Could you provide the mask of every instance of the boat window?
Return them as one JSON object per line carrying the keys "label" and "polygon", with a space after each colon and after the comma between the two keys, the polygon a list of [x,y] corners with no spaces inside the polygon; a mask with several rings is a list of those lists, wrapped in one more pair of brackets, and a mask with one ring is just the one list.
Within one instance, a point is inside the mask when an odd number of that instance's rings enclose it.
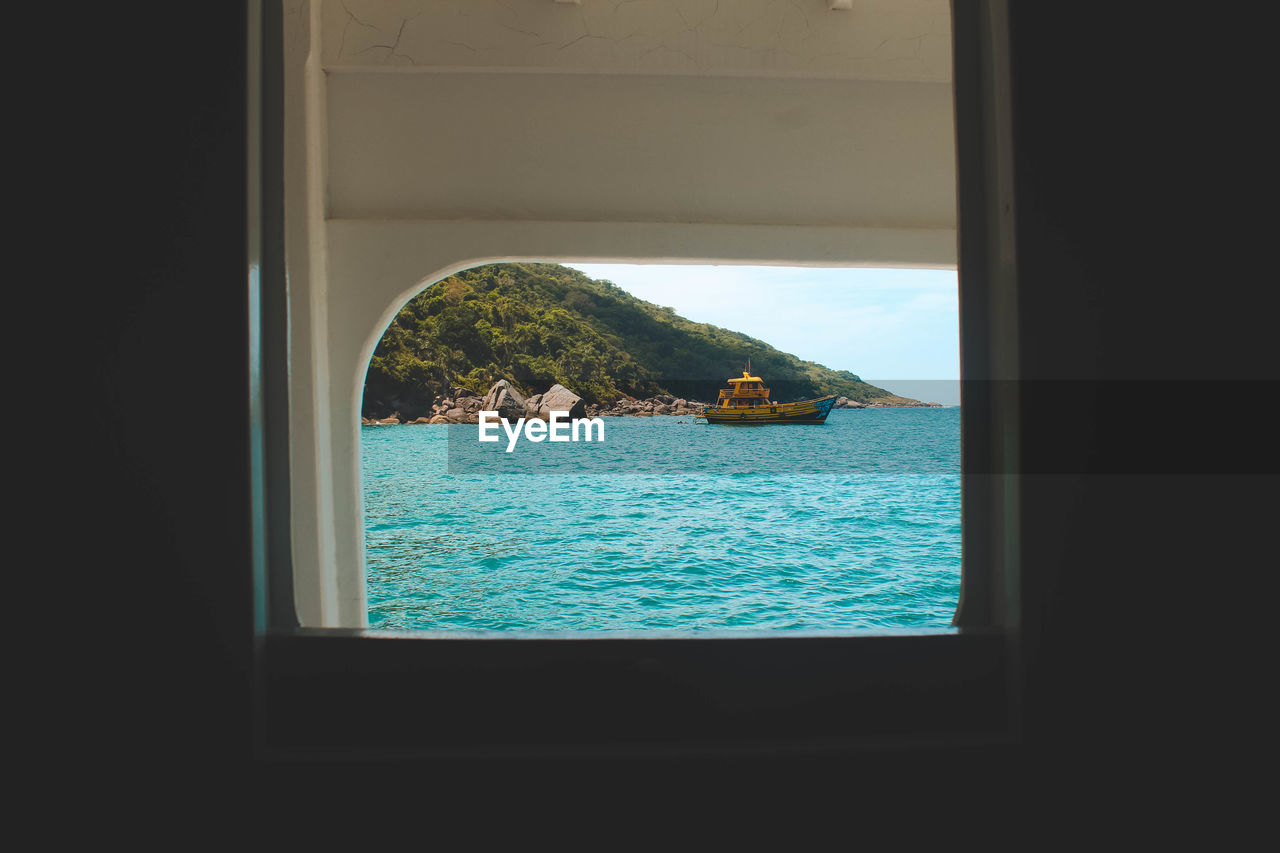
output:
{"label": "boat window", "polygon": [[[340,484],[344,482],[358,483],[361,479],[359,470],[353,476],[344,478],[343,473],[352,473],[341,467],[345,464],[342,460],[352,458],[351,450],[363,451],[364,447],[363,441],[365,435],[385,435],[388,439],[402,436],[407,439],[417,432],[421,432],[426,435],[428,430],[436,430],[440,429],[451,430],[457,429],[452,426],[446,426],[442,427],[438,426],[423,425],[409,426],[371,427],[365,428],[361,430],[361,443],[353,447],[348,447],[340,440],[331,444],[317,443],[314,436],[309,433],[310,425],[305,423],[299,424],[303,431],[303,435],[302,439],[292,439],[302,448],[303,452],[307,452],[314,448],[316,457],[322,460],[316,467],[316,472],[306,468],[299,474],[294,475],[295,479],[294,484],[295,494],[302,496],[296,508],[300,510],[305,502],[309,500],[314,504],[330,511],[336,509],[337,513],[341,516],[348,510],[355,512],[359,512],[359,503],[357,499],[354,503],[342,495],[338,495],[336,499],[331,500],[332,496],[329,492],[333,490],[333,487],[327,484],[335,482]],[[450,546],[462,551],[472,558],[472,565],[467,569],[469,578],[483,580],[485,572],[492,568],[494,564],[499,563],[504,559],[512,555],[520,547],[527,545],[527,543],[520,541],[518,537],[508,536],[495,537],[492,541],[481,543],[477,543],[469,541],[461,541],[459,535],[459,531],[466,535],[485,530],[491,530],[496,531],[500,529],[500,525],[494,522],[492,518],[485,519],[483,522],[469,525],[465,519],[454,518],[451,522],[443,520],[452,513],[447,512],[439,516],[422,519],[421,528],[433,530],[437,534],[434,541],[436,545],[447,550]],[[343,519],[339,518],[340,523],[335,526],[339,529],[337,536],[337,541],[336,546],[330,540],[318,541],[307,546],[296,554],[298,558],[296,562],[299,566],[304,567],[303,572],[309,572],[317,578],[322,579],[316,582],[317,588],[323,584],[330,584],[329,575],[325,573],[332,571],[328,564],[322,565],[319,558],[313,556],[312,551],[316,554],[327,553],[326,549],[331,549],[335,546],[339,553],[336,563],[337,567],[334,571],[342,574],[338,581],[332,583],[336,586],[324,586],[324,593],[315,593],[317,599],[327,596],[336,598],[340,598],[344,597],[363,602],[362,596],[354,594],[347,595],[353,591],[340,585],[346,581],[341,579],[353,575],[363,583],[367,574],[366,569],[366,564],[375,547],[368,544],[372,541],[363,537],[354,537],[358,539],[364,538],[365,546],[357,545],[354,549],[350,547],[342,541],[342,530],[354,527],[356,532],[360,533],[360,524],[341,523]],[[309,377],[322,376],[331,368],[337,372],[347,371],[354,377],[356,369],[361,366],[357,364],[351,364],[343,362],[339,359],[332,364],[326,362],[320,366],[324,369],[318,370],[299,370],[296,376],[303,377],[299,380],[301,383],[300,387],[301,391],[299,398],[303,404],[301,408],[302,411],[312,411],[316,406],[308,406],[322,400],[335,399],[340,401],[345,399],[348,389],[344,387],[339,387],[340,384],[336,379],[332,386],[320,387],[314,388],[307,383]],[[488,661],[492,659],[486,656],[493,647],[486,648],[484,651],[479,650],[487,644],[479,642],[464,641],[462,642],[452,642],[439,644],[444,649],[433,649],[431,654],[437,656],[444,654],[448,660],[456,660],[460,653],[468,656],[462,666],[454,667],[458,671],[466,671],[469,666],[473,672],[478,667],[486,666],[486,663],[477,663],[477,661]],[[741,258],[752,254],[749,252],[742,255],[735,255],[728,257],[730,253],[720,254],[716,252],[723,252],[723,245],[719,243],[713,238],[706,236],[708,233],[703,226],[693,225],[688,231],[688,239],[686,242],[691,246],[699,253],[696,257],[703,258],[729,257],[727,263],[742,263]],[[359,222],[359,215],[357,214],[356,218],[344,221],[341,217],[333,220],[335,224],[331,227],[335,228],[339,236],[343,238],[343,244],[340,248],[344,249],[348,258],[352,255],[351,246],[354,245],[358,248],[362,245],[361,241],[365,239],[362,235],[361,229],[370,228],[374,231],[383,226],[368,226],[363,222]],[[661,675],[657,678],[649,680],[654,681],[659,681],[666,683],[668,680],[674,683],[675,679],[667,679],[666,675],[661,666],[669,664],[667,660],[662,654],[652,651],[653,647],[658,644],[651,642],[645,642],[641,643],[636,643],[636,648],[641,650],[635,652],[636,655],[657,654],[662,659],[659,663],[659,667],[655,670],[652,665],[656,662],[652,660],[646,659],[641,662],[645,665],[643,672],[651,672],[656,671]],[[304,367],[311,367],[312,363],[308,360],[307,352],[321,352],[325,349],[323,345],[325,342],[322,338],[319,342],[308,336],[304,335],[295,337],[295,340],[301,341],[306,345],[300,349],[298,354],[299,364]],[[768,256],[760,255],[761,260],[770,263],[776,263],[780,260],[785,261],[789,259],[808,263],[814,261],[818,256],[813,254],[807,254],[808,250],[801,249],[796,257],[789,254],[786,248],[780,250],[777,254]],[[314,616],[307,614],[305,610],[305,602],[301,606],[300,612],[304,614],[304,624],[313,625],[336,625],[341,624],[347,627],[357,627],[353,621],[343,621],[341,614],[336,620],[332,619],[327,615],[329,611],[325,611],[323,618],[318,618]],[[658,257],[669,257],[668,253],[660,251],[647,252],[642,246],[638,251],[633,248],[633,243],[625,241],[617,245],[626,247],[612,250],[618,252],[618,257],[635,257],[639,256]],[[332,535],[335,525],[314,524],[315,518],[301,517],[295,526],[295,541],[298,537],[296,531],[300,529],[305,530],[309,529],[323,531],[320,536]],[[514,236],[523,240],[523,235],[520,228],[513,228],[509,225],[503,226],[491,226],[486,224],[483,228],[478,226],[474,227],[469,226],[464,228],[456,229],[469,239],[476,234],[480,234],[486,227],[496,231],[501,229],[501,227],[506,227]],[[811,482],[809,479],[809,472],[798,472],[786,470],[784,466],[780,466],[776,459],[771,458],[769,465],[776,473],[789,479],[798,479],[802,481]],[[872,415],[877,416],[895,414],[895,413],[877,409],[873,410],[858,409],[852,410],[846,410],[838,407],[832,416],[843,416],[852,417],[862,415]],[[917,695],[924,695],[924,692],[918,689],[918,685],[929,683],[927,678],[918,677],[908,673],[899,677],[895,675],[895,680],[903,684],[910,685],[913,693]],[[779,400],[784,403],[796,399],[796,396],[789,393],[785,384],[779,384],[777,379],[772,373],[765,373],[766,378],[770,381],[774,383],[774,391]],[[874,662],[877,666],[886,661],[894,661],[890,668],[895,672],[899,671],[893,668],[901,662],[902,658],[887,658],[883,655],[879,654],[872,650],[872,654],[860,656],[855,654],[852,657],[860,660],[865,658]],[[421,684],[425,679],[417,678],[404,678],[396,677],[394,673],[390,678],[383,679],[382,683],[395,687],[397,686],[402,687],[408,684]],[[636,555],[636,564],[654,562],[654,551],[646,550],[645,555],[637,555],[636,553],[639,549],[634,549],[634,540],[628,540],[628,546],[631,554]],[[846,318],[846,326],[841,331],[841,336],[854,337],[859,334],[860,328],[857,324],[858,317]],[[347,318],[340,316],[334,316],[332,320],[334,327],[340,329],[344,335],[349,332],[353,332],[353,328],[348,328],[355,326],[355,321],[347,322]],[[834,668],[830,667],[829,659],[820,655],[815,658],[815,660],[820,658],[823,663],[815,665],[817,671],[821,671],[825,668],[832,670],[828,674],[828,678],[838,675],[844,679],[844,673],[842,669],[838,674]],[[753,429],[749,430],[735,429],[731,441],[738,442],[744,439],[743,433],[770,435],[770,430]],[[542,648],[537,643],[531,642],[529,643],[517,643],[509,644],[510,647],[521,646],[519,653],[524,654],[531,653],[538,648]],[[340,130],[349,127],[351,122],[349,115],[344,116],[338,115],[332,123],[331,128],[337,128]],[[357,639],[342,639],[341,642],[356,645],[362,644],[367,645],[374,643],[385,644],[383,640],[372,640],[367,637],[361,637]],[[921,658],[931,665],[927,668],[929,672],[937,672],[943,668],[938,665],[938,661],[935,654],[932,656],[926,653]],[[967,30],[962,30],[957,32],[956,37],[959,44],[963,45],[967,45],[972,49],[972,44],[973,37],[971,33],[966,36]],[[725,390],[718,398],[711,398],[723,401],[728,400],[728,402],[720,402],[723,407],[736,407],[736,403],[729,399],[729,395],[733,392],[732,388]],[[607,221],[598,224],[603,225],[599,232],[605,235],[600,242],[607,246],[614,245],[609,243],[608,230],[611,222]],[[305,283],[297,292],[301,293],[304,298],[303,304],[306,305],[305,298],[309,297],[313,300],[311,304],[320,304],[315,301],[315,295],[306,289],[305,279],[305,275],[301,277]],[[300,720],[308,719],[306,715],[300,714],[294,716],[290,716],[287,711],[280,717],[286,721],[286,726],[290,723]],[[331,704],[320,700],[315,700],[313,711],[322,712],[327,708],[336,707]],[[367,507],[369,495],[368,486],[374,481],[366,471],[363,477],[363,482],[366,489],[364,496]],[[523,242],[518,241],[520,248],[511,250],[514,252],[520,252],[519,257],[527,257],[529,251],[527,241]],[[527,669],[528,665],[527,662],[523,664],[518,664],[510,670],[517,674],[517,677],[523,677]],[[335,673],[345,672],[346,667],[338,667],[330,666],[327,668],[318,668],[316,672]],[[353,658],[347,659],[343,659],[345,663],[350,660],[358,660],[360,662],[367,662],[368,660],[379,661],[376,653],[364,658],[357,655]],[[323,641],[313,637],[301,637],[300,646],[305,646],[309,644],[314,645]],[[342,304],[341,297],[350,295],[341,288],[334,286],[333,291],[339,298],[334,304]],[[804,674],[808,681],[802,681],[803,685],[807,686],[813,683],[826,683],[813,678],[811,673],[806,670]],[[352,87],[350,81],[357,78],[359,75],[347,75],[344,79],[341,74],[336,76],[347,82],[343,83],[349,91]],[[495,679],[482,679],[485,684],[490,683],[500,685],[502,689],[506,689],[506,682],[500,678]],[[335,715],[333,721],[339,725],[334,727],[334,731],[339,731],[338,726],[346,725],[350,725],[350,720],[340,719],[340,715]],[[547,233],[555,235],[557,232],[557,222],[548,219],[547,226]],[[496,255],[491,253],[489,249],[492,243],[485,243],[482,239],[478,242],[486,247],[486,251],[482,256],[487,258],[501,256],[500,254]],[[825,641],[826,645],[822,648],[829,649],[837,642],[844,643],[851,641],[847,638],[842,638],[838,640],[833,639]],[[566,678],[563,683],[569,685],[579,683],[586,683],[590,679],[584,679],[576,678]],[[749,454],[737,457],[735,461],[760,461],[758,457]],[[325,411],[321,411],[326,417],[315,419],[319,423],[326,425],[326,429],[331,420],[327,416],[333,412]],[[369,671],[375,671],[379,673],[391,673],[391,669],[385,667],[379,668],[376,662]],[[339,91],[337,95],[331,96],[334,98],[334,102],[340,106],[347,101],[341,100],[344,96],[342,91]],[[312,332],[313,328],[323,330],[323,324],[318,324],[314,327],[305,325],[305,322],[301,328],[309,334]],[[319,140],[313,140],[309,139],[307,144],[309,145],[313,142],[325,142],[325,132],[333,132],[322,129]],[[496,651],[492,660],[511,660],[511,654],[506,652],[502,652],[508,656],[504,659]],[[342,164],[342,155],[351,158],[350,148],[343,154],[334,158],[338,165]],[[967,302],[972,304],[974,301],[972,295],[974,291],[972,287],[967,287]],[[967,680],[953,678],[950,673],[945,684],[950,684],[954,682],[963,682]],[[861,697],[867,695],[873,698],[878,695],[874,690],[869,692],[865,691],[857,694]],[[280,656],[269,656],[268,660],[274,661],[287,660],[288,656]],[[443,268],[443,264],[439,267],[434,266],[425,268],[421,274],[426,275],[428,274],[427,270],[438,270]],[[740,653],[736,657],[728,658],[735,661],[741,661],[745,663],[748,660]],[[396,742],[388,739],[387,743],[395,743],[397,748],[404,747],[409,741]],[[364,533],[369,535],[370,532],[377,533],[372,526],[366,523]],[[956,640],[971,640],[978,639],[974,635],[957,637]],[[638,420],[626,422],[628,426],[638,426],[644,421]],[[361,664],[357,663],[350,666],[351,673],[358,671]],[[732,554],[732,550],[726,547],[720,554],[724,556],[728,556]],[[503,593],[502,589],[494,589],[495,598],[501,598]],[[278,682],[286,687],[291,683],[288,679],[277,679]],[[405,75],[396,75],[392,78],[400,82],[408,77]],[[971,154],[967,160],[969,164],[968,168],[973,168],[974,159]],[[708,684],[713,684],[717,682],[715,678],[708,677],[704,680]],[[760,733],[746,728],[747,736],[757,735]],[[986,535],[988,531],[979,524],[978,529],[979,533]],[[301,700],[295,704],[297,708],[308,708]],[[425,646],[432,644],[434,640],[423,640],[420,645]],[[649,707],[644,703],[629,703],[635,707]],[[482,708],[489,707],[481,703],[466,707]],[[359,380],[352,380],[352,390],[358,392],[359,388],[354,384]],[[437,668],[430,671],[437,675],[443,671],[438,666]],[[594,667],[596,661],[603,659],[600,655],[596,655],[596,657],[592,658]],[[365,731],[372,731],[378,726],[369,726],[362,729]],[[918,87],[912,87],[913,90],[917,88],[922,90],[926,89],[929,84],[925,84]],[[302,579],[301,584],[303,587],[307,584],[309,576]],[[555,251],[553,259],[562,257],[562,253]],[[330,645],[335,642],[326,637],[323,642]],[[741,667],[742,672],[753,671],[751,667]],[[643,519],[645,512],[640,509],[641,525],[644,523]],[[324,511],[317,512],[317,517],[323,519],[324,517]],[[836,565],[836,568],[849,568],[848,564]],[[334,431],[341,434],[341,426],[339,423]],[[592,245],[590,251],[600,251],[599,247]],[[803,428],[810,433],[817,433],[816,429]],[[359,730],[358,728],[353,728],[340,730],[352,732]],[[362,329],[354,329],[354,334],[358,335],[362,333]],[[856,725],[847,729],[851,731],[857,730],[861,731]],[[321,223],[321,228],[330,227],[330,223]],[[839,659],[843,660],[850,659],[850,656],[846,654]],[[457,695],[462,696],[467,695],[465,691],[458,691]],[[327,442],[328,440],[327,435],[320,435],[320,438]],[[396,226],[404,225],[400,222],[392,222],[391,225]],[[806,226],[800,225],[802,235],[808,234],[803,230]],[[910,708],[914,708],[914,705],[908,703],[902,707]],[[930,705],[937,706],[939,703],[931,699]],[[394,471],[384,471],[378,472],[394,475]],[[541,487],[530,491],[536,491],[541,492],[546,490]],[[627,510],[633,513],[637,511],[635,507],[631,507]],[[352,707],[349,703],[338,706],[345,708]],[[655,419],[654,423],[664,423],[664,425],[671,422],[665,422]],[[938,131],[944,134],[949,132],[949,128]],[[633,532],[637,524],[634,520],[631,525]],[[705,478],[699,480],[699,488],[703,485]],[[465,646],[467,647],[463,653],[453,649],[461,649]],[[852,263],[859,259],[850,257],[848,260]],[[338,448],[341,452],[330,452],[334,447]],[[326,682],[325,687],[327,691],[332,686]],[[385,170],[389,175],[394,171],[389,168]],[[352,100],[349,94],[345,96],[348,102]],[[764,226],[763,232],[767,232],[770,226]],[[557,676],[565,670],[555,670]],[[490,719],[482,715],[477,715],[477,718]],[[576,707],[574,705],[570,704],[563,706],[570,708]],[[761,337],[766,340],[770,340],[767,334]],[[804,507],[794,507],[791,509],[802,510]],[[611,657],[614,653],[611,648],[608,653]],[[320,696],[323,691],[317,691],[315,695]],[[962,119],[967,115],[962,109]],[[515,451],[523,450],[525,446],[523,445]],[[323,660],[323,653],[321,651],[319,660]],[[852,682],[857,683],[857,673]],[[945,259],[936,263],[946,264]],[[611,432],[609,437],[612,437],[612,421],[610,425]],[[589,497],[596,497],[588,490]],[[635,686],[640,687],[642,686],[638,680]],[[588,243],[584,243],[580,241],[578,245],[588,245]],[[773,541],[780,541],[783,537],[778,537]],[[594,520],[589,526],[596,527]],[[404,287],[411,286],[411,282],[402,286]],[[726,427],[726,431],[734,429],[732,427]],[[836,731],[841,732],[846,730],[837,728]],[[560,649],[558,648],[555,653],[560,655]],[[515,739],[517,741],[521,740],[518,734]],[[388,310],[394,309],[394,306],[388,306]],[[346,343],[344,337],[339,343]],[[732,369],[726,375],[733,375]],[[896,413],[900,413],[906,412],[906,410],[900,410]],[[317,473],[324,476],[310,476]],[[357,677],[354,683],[361,683]],[[640,667],[637,667],[636,672],[642,671]],[[315,563],[317,567],[311,567],[311,563]],[[428,667],[423,667],[422,671],[427,671]],[[304,738],[301,743],[309,743]],[[401,69],[394,68],[389,70],[397,71]],[[303,257],[305,254],[298,254],[297,257]],[[453,263],[455,259],[450,258],[449,262]],[[560,529],[569,530],[572,528],[566,527]],[[636,601],[643,601],[643,598],[637,598]],[[334,592],[335,587],[341,595]],[[435,728],[442,728],[447,730],[447,727],[432,727]],[[374,217],[368,217],[371,223]],[[667,549],[655,549],[659,552]],[[585,647],[586,643],[591,641],[584,641],[583,647]],[[976,679],[967,679],[971,683]],[[416,642],[408,645],[419,645]],[[322,95],[320,103],[324,103]],[[337,423],[337,419],[332,419],[334,423]],[[543,448],[551,445],[543,444]],[[583,602],[589,606],[591,602]],[[664,487],[669,487],[669,484],[664,484]],[[971,528],[968,532],[972,533],[974,532]],[[321,730],[316,725],[316,731]],[[528,737],[533,740],[533,734]],[[286,529],[285,533],[287,538],[288,531]],[[527,667],[522,671],[521,666]],[[394,243],[393,239],[387,243]],[[348,300],[352,304],[355,300]],[[461,597],[457,601],[464,601]],[[288,692],[282,688],[281,692]],[[532,733],[536,729],[529,729]],[[452,233],[450,230],[443,233]],[[822,696],[829,695],[823,692]],[[377,113],[375,110],[369,114]],[[283,256],[283,250],[281,249],[281,256]],[[495,250],[500,253],[502,249]],[[465,510],[466,506],[460,504]],[[644,243],[642,238],[639,243]],[[372,341],[367,345],[372,346]],[[416,484],[419,489],[421,484]],[[275,522],[278,527],[280,522]],[[824,548],[821,553],[826,553]],[[513,595],[519,594],[512,591]],[[355,227],[350,223],[356,223]],[[815,245],[821,241],[815,241]],[[974,337],[970,332],[970,338]],[[653,517],[650,513],[650,521]],[[400,647],[406,644],[400,643]],[[673,668],[671,672],[677,672]],[[968,708],[968,705],[960,707]],[[777,731],[783,731],[783,729],[777,729]],[[464,720],[463,716],[458,719]],[[387,264],[384,266],[391,266],[391,264]],[[324,294],[322,291],[321,295],[323,298]],[[446,228],[453,228],[451,225]],[[775,642],[772,639],[768,642]],[[321,188],[322,192],[326,188]],[[593,226],[598,223],[593,222]],[[275,517],[280,517],[279,513]],[[453,540],[451,545],[449,540]],[[505,648],[508,644],[503,644]],[[843,646],[843,648],[848,648],[848,646]],[[736,253],[737,248],[733,249]],[[720,674],[721,673],[717,673],[717,678]],[[420,726],[416,729],[421,730]],[[632,254],[623,254],[629,252]],[[337,476],[328,476],[335,474]],[[602,540],[604,543],[608,540]],[[680,661],[684,658],[678,658]],[[363,664],[368,667],[367,663]],[[334,87],[339,89],[342,87]],[[447,226],[439,226],[444,228]],[[640,237],[644,237],[643,233]],[[860,638],[857,642],[861,642]],[[950,706],[946,707],[950,710]],[[409,221],[406,218],[405,222]],[[644,231],[644,228],[639,230]],[[382,247],[379,247],[380,252]],[[365,350],[366,354],[369,351]],[[380,545],[375,546],[380,548]],[[805,647],[807,652],[808,647]],[[975,175],[977,171],[975,168]],[[475,255],[478,257],[482,255]],[[368,517],[366,515],[366,522]],[[682,626],[675,626],[678,628]],[[770,729],[771,732],[775,730]]]}

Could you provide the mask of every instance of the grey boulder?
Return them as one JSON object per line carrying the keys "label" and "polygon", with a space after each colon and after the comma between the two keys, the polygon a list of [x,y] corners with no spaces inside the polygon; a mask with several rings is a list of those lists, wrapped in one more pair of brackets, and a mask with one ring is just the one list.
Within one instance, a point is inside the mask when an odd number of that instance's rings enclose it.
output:
{"label": "grey boulder", "polygon": [[538,416],[549,420],[551,411],[568,411],[570,419],[585,417],[585,405],[582,398],[570,391],[560,384],[555,384],[543,394],[539,403]]}
{"label": "grey boulder", "polygon": [[522,394],[505,378],[495,383],[489,390],[482,402],[481,409],[485,411],[496,411],[502,419],[513,421],[517,420],[525,416],[526,400]]}

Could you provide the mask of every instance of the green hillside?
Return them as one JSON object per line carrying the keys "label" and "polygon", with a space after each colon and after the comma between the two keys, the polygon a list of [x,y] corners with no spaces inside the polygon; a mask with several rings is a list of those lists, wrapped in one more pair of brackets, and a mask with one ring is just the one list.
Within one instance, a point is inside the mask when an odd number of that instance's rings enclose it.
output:
{"label": "green hillside", "polygon": [[434,396],[457,384],[482,393],[501,377],[509,379],[527,393],[539,393],[558,382],[590,402],[611,402],[624,394],[642,398],[664,393],[704,401],[713,400],[727,378],[740,374],[750,358],[753,373],[764,377],[776,400],[788,401],[835,393],[864,403],[894,395],[861,381],[856,375],[798,359],[748,335],[684,319],[668,309],[638,299],[609,282],[590,279],[578,271],[558,265],[510,263],[476,267],[442,280],[415,297],[398,313],[376,348],[365,381],[363,414],[376,417],[397,410],[411,417],[428,410]]}

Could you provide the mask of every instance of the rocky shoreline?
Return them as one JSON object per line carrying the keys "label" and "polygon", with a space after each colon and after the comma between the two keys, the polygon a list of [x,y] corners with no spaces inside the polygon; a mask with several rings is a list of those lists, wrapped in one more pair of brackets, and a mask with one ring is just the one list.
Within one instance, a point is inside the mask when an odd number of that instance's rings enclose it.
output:
{"label": "rocky shoreline", "polygon": [[[464,387],[452,387],[448,396],[438,395],[431,405],[431,414],[410,419],[403,416],[398,410],[386,418],[361,418],[362,425],[478,424],[480,411],[498,411],[502,417],[513,421],[519,418],[549,420],[551,411],[568,411],[571,418],[615,417],[694,416],[702,414],[708,403],[665,395],[644,399],[624,396],[609,404],[585,404],[580,397],[558,383],[543,393],[526,397],[506,379],[497,381],[484,396]],[[837,399],[835,408],[850,409],[918,407],[938,408],[940,404],[893,396],[865,404],[842,396]]]}
{"label": "rocky shoreline", "polygon": [[[622,396],[611,403],[586,403],[568,388],[556,384],[543,393],[526,397],[505,379],[499,379],[484,395],[467,388],[452,387],[447,396],[437,396],[431,406],[431,414],[408,420],[398,410],[385,418],[361,418],[360,423],[366,427],[406,424],[480,424],[480,411],[496,411],[507,420],[530,419],[549,420],[551,411],[568,411],[571,418],[653,418],[660,415],[699,415],[712,404],[663,394],[643,400],[635,397]],[[907,397],[890,397],[867,403],[837,396],[835,409],[941,409],[941,403],[912,400]]]}

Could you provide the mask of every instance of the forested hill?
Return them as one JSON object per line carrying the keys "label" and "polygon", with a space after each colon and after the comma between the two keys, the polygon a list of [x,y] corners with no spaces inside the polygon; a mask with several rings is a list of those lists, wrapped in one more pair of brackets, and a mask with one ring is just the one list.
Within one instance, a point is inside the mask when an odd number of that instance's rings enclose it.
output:
{"label": "forested hill", "polygon": [[710,402],[729,377],[740,375],[750,358],[753,374],[763,377],[775,400],[788,401],[834,393],[861,402],[895,398],[890,392],[865,383],[855,374],[804,361],[745,334],[688,320],[663,307],[637,299],[610,282],[593,279],[561,265],[510,263],[471,268],[438,282],[410,301],[397,315],[376,348],[365,381],[363,411],[366,416],[381,416],[396,410],[412,415],[429,408],[434,397],[457,385],[483,393],[497,380],[506,377],[530,395],[560,383],[590,402],[612,402],[624,394],[644,398],[663,393]]}

